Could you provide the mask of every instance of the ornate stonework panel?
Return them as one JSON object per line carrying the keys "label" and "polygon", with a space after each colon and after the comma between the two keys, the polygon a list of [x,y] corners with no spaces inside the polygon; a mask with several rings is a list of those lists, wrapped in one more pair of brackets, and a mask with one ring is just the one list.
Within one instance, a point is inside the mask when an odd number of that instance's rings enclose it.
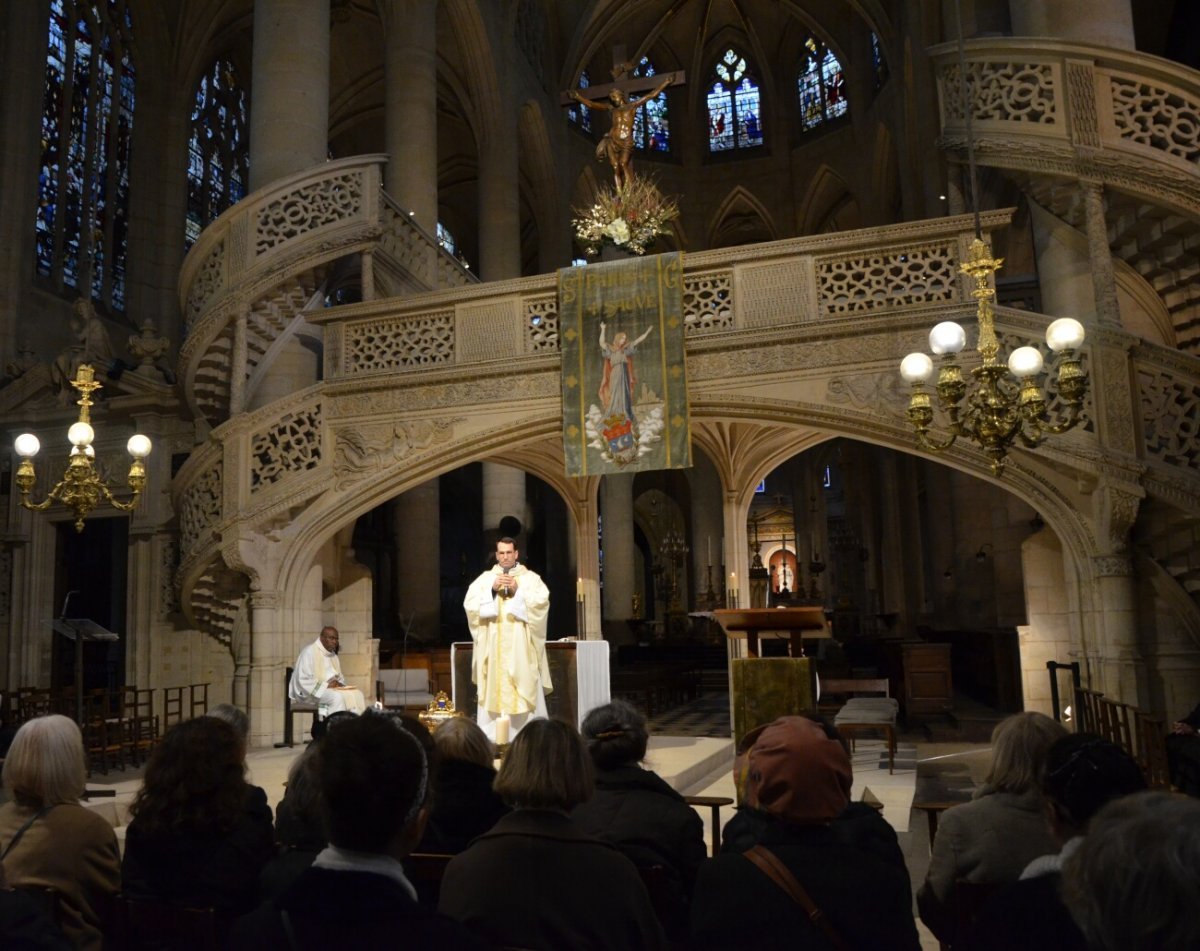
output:
{"label": "ornate stonework panel", "polygon": [[204,310],[210,301],[223,287],[223,269],[225,246],[222,240],[215,244],[210,253],[201,266],[189,290],[185,314],[186,325],[185,332],[190,330],[196,319]]}
{"label": "ornate stonework panel", "polygon": [[521,334],[520,309],[521,303],[519,298],[511,297],[480,303],[465,304],[457,310],[457,350],[456,363],[466,363],[484,361],[519,355],[524,352]]}
{"label": "ornate stonework panel", "polygon": [[215,524],[221,515],[222,493],[222,469],[219,461],[196,478],[183,495],[179,514],[181,545],[184,552],[190,554],[207,528]]}
{"label": "ornate stonework panel", "polygon": [[1111,555],[1093,557],[1092,564],[1095,577],[1127,577],[1132,575],[1133,569],[1132,560],[1129,556]]}
{"label": "ornate stonework panel", "polygon": [[1095,77],[1094,67],[1088,62],[1068,61],[1065,68],[1066,84],[1071,116],[1071,133],[1074,144],[1087,148],[1098,148],[1100,144],[1099,125],[1096,106]]}
{"label": "ornate stonework panel", "polygon": [[1190,379],[1172,374],[1161,368],[1139,365],[1137,371],[1138,391],[1145,450],[1148,457],[1171,465],[1200,470],[1200,386]]}
{"label": "ornate stonework panel", "polygon": [[1121,77],[1113,75],[1111,79],[1113,113],[1118,133],[1123,138],[1157,150],[1164,151],[1191,162],[1200,161],[1200,103],[1185,98],[1182,94],[1166,90],[1132,77]]}
{"label": "ornate stonework panel", "polygon": [[[1032,64],[1013,62],[967,62],[967,91],[973,96],[975,120],[996,120],[1046,124],[1058,123],[1054,70],[1050,64]],[[960,92],[959,66],[955,63],[944,68],[942,87],[943,121],[961,121],[964,116]]]}
{"label": "ornate stonework panel", "polygon": [[180,607],[178,593],[179,545],[173,537],[164,537],[161,544],[158,577],[158,605],[157,614],[161,620],[179,611]]}
{"label": "ornate stonework panel", "polygon": [[756,266],[746,266],[739,269],[736,276],[737,300],[742,328],[752,329],[816,319],[817,314],[807,311],[810,292],[808,268],[804,267],[808,261],[789,261]]}
{"label": "ornate stonework panel", "polygon": [[290,473],[302,472],[316,468],[321,463],[321,408],[319,404],[283,416],[264,431],[253,433],[251,440],[251,457],[250,488],[251,494],[278,482]]}
{"label": "ornate stonework panel", "polygon": [[[1041,352],[1045,366],[1039,377],[1046,402],[1046,416],[1052,422],[1065,419],[1067,414],[1058,391],[1056,376],[1053,369],[1054,355],[1046,345],[1044,339],[1034,335],[1006,330],[996,330],[1001,355],[1006,355],[1023,346],[1032,346]],[[1075,428],[1075,432],[1095,433],[1096,411],[1095,391],[1096,379],[1091,370],[1090,350],[1081,349],[1081,366],[1090,379],[1088,390],[1084,398],[1080,421]],[[977,358],[974,362],[964,361],[964,366],[978,366]],[[968,335],[968,341],[974,340],[972,335]]]}
{"label": "ornate stonework panel", "polygon": [[259,208],[256,215],[255,255],[260,255],[304,233],[313,231],[323,226],[343,221],[355,215],[363,204],[364,176],[358,171],[349,171],[335,177],[311,183],[279,196]]}
{"label": "ornate stonework panel", "polygon": [[526,323],[526,343],[528,352],[558,352],[560,347],[559,340],[559,319],[556,294],[525,299],[523,303]]}
{"label": "ornate stonework panel", "polygon": [[685,335],[689,336],[735,329],[732,296],[732,270],[722,270],[688,274],[685,273],[682,300],[685,324]]}
{"label": "ornate stonework panel", "polygon": [[861,256],[818,259],[816,266],[818,285],[824,311],[831,316],[841,316],[884,308],[892,309],[919,304],[953,301],[956,297],[957,281],[957,252],[954,243],[948,242],[866,254]]}
{"label": "ornate stonework panel", "polygon": [[340,429],[335,433],[335,484],[339,490],[360,479],[380,473],[395,463],[431,447],[448,443],[453,439],[456,425],[467,418],[459,416],[445,419],[429,419],[371,424]]}
{"label": "ornate stonework panel", "polygon": [[436,408],[476,405],[500,401],[510,403],[516,399],[512,380],[519,375],[521,400],[554,399],[561,397],[561,380],[559,369],[556,364],[552,371],[512,373],[494,377],[480,377],[470,380],[434,383],[397,389],[386,389],[368,393],[343,395],[332,398],[330,413],[339,418],[374,417],[384,414],[401,414],[424,411]]}
{"label": "ornate stonework panel", "polygon": [[411,317],[382,318],[345,324],[340,375],[349,376],[360,374],[386,372],[410,368],[452,363],[454,358],[454,315],[452,309]]}

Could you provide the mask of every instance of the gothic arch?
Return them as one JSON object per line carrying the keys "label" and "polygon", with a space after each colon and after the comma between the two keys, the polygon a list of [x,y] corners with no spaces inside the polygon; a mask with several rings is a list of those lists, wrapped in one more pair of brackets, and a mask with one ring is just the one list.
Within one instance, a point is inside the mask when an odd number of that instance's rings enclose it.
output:
{"label": "gothic arch", "polygon": [[729,192],[714,213],[708,232],[708,248],[715,248],[776,240],[779,236],[778,229],[767,207],[761,202],[745,187],[738,185]]}
{"label": "gothic arch", "polygon": [[826,164],[822,164],[815,172],[799,208],[798,219],[798,233],[802,235],[818,234],[836,230],[845,230],[859,227],[860,214],[857,200],[842,177]]}

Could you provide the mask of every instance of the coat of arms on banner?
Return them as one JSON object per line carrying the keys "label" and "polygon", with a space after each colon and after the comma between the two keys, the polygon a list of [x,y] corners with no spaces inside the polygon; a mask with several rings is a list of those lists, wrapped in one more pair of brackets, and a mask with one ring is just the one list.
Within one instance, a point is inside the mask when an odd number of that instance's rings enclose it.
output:
{"label": "coat of arms on banner", "polygon": [[560,272],[560,336],[563,358],[564,444],[568,475],[583,475],[691,466],[684,353],[681,284],[682,268],[678,253],[645,259],[565,269]]}

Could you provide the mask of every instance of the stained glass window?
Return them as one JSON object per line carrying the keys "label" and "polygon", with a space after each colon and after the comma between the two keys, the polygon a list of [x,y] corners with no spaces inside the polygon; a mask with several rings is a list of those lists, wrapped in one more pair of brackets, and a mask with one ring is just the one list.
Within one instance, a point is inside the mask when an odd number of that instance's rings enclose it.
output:
{"label": "stained glass window", "polygon": [[763,135],[759,87],[748,74],[746,59],[733,49],[728,49],[714,67],[715,78],[707,96],[710,151],[716,152],[734,149],[755,147],[763,145]]}
{"label": "stained glass window", "polygon": [[188,160],[188,197],[185,227],[185,249],[191,247],[203,229],[222,212],[245,196],[248,182],[248,125],[246,96],[232,64],[222,58],[200,81],[193,105]]}
{"label": "stained glass window", "polygon": [[440,222],[438,222],[436,236],[438,245],[444,249],[452,256],[456,256],[456,242],[451,232]]}
{"label": "stained glass window", "polygon": [[[568,109],[568,121],[576,125],[585,132],[591,133],[591,111],[589,107],[577,102],[572,102]],[[586,70],[581,73],[579,80],[579,86],[581,90],[586,89],[590,84],[589,76]]]}
{"label": "stained glass window", "polygon": [[848,112],[844,74],[841,64],[829,48],[810,36],[805,43],[806,55],[800,69],[798,88],[802,130],[811,130],[826,121],[844,115]]}
{"label": "stained glass window", "polygon": [[888,65],[884,56],[878,36],[874,31],[870,35],[874,88],[877,92],[889,76]]}
{"label": "stained glass window", "polygon": [[51,0],[42,118],[38,197],[35,225],[35,268],[58,289],[73,288],[116,311],[124,311],[130,163],[135,79],[132,52],[132,22],[127,0]]}
{"label": "stained glass window", "polygon": [[[634,118],[634,145],[638,150],[668,152],[670,148],[666,93],[663,91],[638,109]],[[650,77],[656,75],[656,70],[648,57],[643,57],[633,72],[634,77]],[[643,93],[630,98],[640,98]]]}

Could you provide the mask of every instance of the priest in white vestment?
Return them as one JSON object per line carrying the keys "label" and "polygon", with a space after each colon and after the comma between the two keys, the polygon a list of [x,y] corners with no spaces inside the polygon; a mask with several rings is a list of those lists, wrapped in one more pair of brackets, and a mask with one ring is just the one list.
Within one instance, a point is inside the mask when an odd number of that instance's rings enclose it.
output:
{"label": "priest in white vestment", "polygon": [[496,718],[508,717],[508,736],[510,740],[529,719],[547,716],[544,694],[552,691],[545,647],[549,600],[549,591],[539,575],[517,562],[519,554],[513,539],[506,537],[496,542],[496,566],[481,574],[469,587],[464,603],[469,628],[474,642],[472,676],[478,692],[478,724],[491,739],[496,740]]}
{"label": "priest in white vestment", "polygon": [[309,702],[318,704],[318,717],[323,720],[332,713],[346,711],[361,714],[366,706],[363,691],[347,685],[343,677],[337,653],[339,648],[339,634],[336,628],[329,626],[322,629],[318,640],[302,649],[296,662],[289,686],[289,694],[292,702]]}

